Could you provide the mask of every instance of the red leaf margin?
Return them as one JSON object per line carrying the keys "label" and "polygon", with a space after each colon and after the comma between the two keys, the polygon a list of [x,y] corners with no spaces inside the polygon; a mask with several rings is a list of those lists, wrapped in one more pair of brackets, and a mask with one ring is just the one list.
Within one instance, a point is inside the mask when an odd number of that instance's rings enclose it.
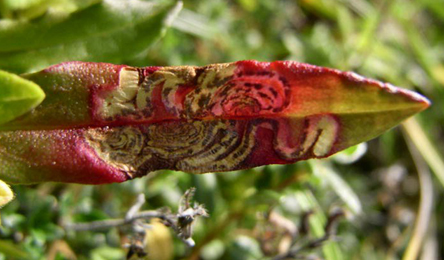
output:
{"label": "red leaf margin", "polygon": [[233,63],[208,65],[204,67],[183,66],[134,68],[129,66],[98,63],[68,62],[25,76],[44,88],[47,98],[39,107],[3,127],[4,132],[0,132],[0,162],[5,170],[1,172],[2,179],[14,183],[29,183],[51,181],[97,184],[124,181],[160,169],[181,170],[194,173],[228,171],[270,164],[286,164],[313,158],[323,158],[360,142],[369,140],[394,126],[406,118],[428,107],[429,101],[416,93],[362,77],[356,74],[289,61],[262,62],[252,61],[241,61]]}

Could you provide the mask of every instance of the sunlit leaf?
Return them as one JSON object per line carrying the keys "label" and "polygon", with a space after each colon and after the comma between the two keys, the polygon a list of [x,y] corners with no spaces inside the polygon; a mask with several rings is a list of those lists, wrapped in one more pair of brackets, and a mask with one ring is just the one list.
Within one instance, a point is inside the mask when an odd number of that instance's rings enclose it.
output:
{"label": "sunlit leaf", "polygon": [[33,82],[13,74],[0,70],[0,124],[7,122],[27,112],[42,102],[45,96],[45,95],[38,85]]}
{"label": "sunlit leaf", "polygon": [[63,63],[25,77],[44,88],[47,97],[43,103],[31,112],[1,127],[4,132],[0,133],[2,177],[9,182],[20,183],[51,181],[89,183],[101,183],[118,182],[145,175],[151,171],[167,169],[196,173],[229,171],[271,164],[287,164],[312,158],[324,158],[344,149],[375,137],[394,126],[404,119],[426,108],[429,104],[426,99],[415,93],[383,83],[366,79],[355,74],[288,61],[267,62],[241,61],[236,63],[217,64],[201,67],[155,67],[135,68],[123,65],[74,62]]}
{"label": "sunlit leaf", "polygon": [[358,160],[366,153],[367,149],[367,143],[363,142],[355,146],[352,146],[346,149],[339,153],[335,154],[332,158],[337,162],[343,164],[350,164],[355,162]]}
{"label": "sunlit leaf", "polygon": [[122,249],[107,247],[102,247],[100,248],[94,249],[91,254],[91,259],[94,260],[114,260],[123,259],[125,256],[125,254]]}
{"label": "sunlit leaf", "polygon": [[27,20],[34,19],[43,15],[48,12],[54,12],[65,13],[67,14],[74,11],[78,8],[102,1],[100,0],[83,0],[79,1],[75,0],[3,0],[0,5],[1,5],[0,12],[3,17],[11,19],[18,18],[21,20]]}
{"label": "sunlit leaf", "polygon": [[[1,207],[11,201],[14,197],[13,191],[11,189],[8,184],[7,184],[0,180],[0,207]],[[1,224],[1,218],[0,220],[0,226]]]}
{"label": "sunlit leaf", "polygon": [[35,71],[56,63],[68,60],[112,62],[118,63],[127,61],[145,51],[161,34],[165,27],[165,22],[170,11],[174,9],[172,1],[112,0],[104,0],[103,2],[97,3],[64,17],[49,14],[36,21],[28,21],[24,20],[12,21],[8,20],[0,21],[0,68],[17,72]]}

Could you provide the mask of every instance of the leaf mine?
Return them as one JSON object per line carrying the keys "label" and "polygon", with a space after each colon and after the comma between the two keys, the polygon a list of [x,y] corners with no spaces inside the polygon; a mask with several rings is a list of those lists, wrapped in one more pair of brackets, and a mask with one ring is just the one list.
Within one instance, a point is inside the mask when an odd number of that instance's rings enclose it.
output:
{"label": "leaf mine", "polygon": [[218,172],[245,169],[268,164],[287,164],[306,159],[327,157],[348,147],[375,137],[428,106],[429,101],[416,93],[346,72],[289,61],[264,62],[240,61],[235,63],[217,64],[201,67],[186,66],[137,68],[121,65],[74,62],[59,64],[25,77],[43,87],[47,97],[43,103],[29,113],[5,125],[0,126],[0,163],[8,166],[0,173],[8,182],[23,183],[50,181],[92,183],[96,184],[121,181],[145,175],[150,172],[162,169],[180,170],[192,173]]}

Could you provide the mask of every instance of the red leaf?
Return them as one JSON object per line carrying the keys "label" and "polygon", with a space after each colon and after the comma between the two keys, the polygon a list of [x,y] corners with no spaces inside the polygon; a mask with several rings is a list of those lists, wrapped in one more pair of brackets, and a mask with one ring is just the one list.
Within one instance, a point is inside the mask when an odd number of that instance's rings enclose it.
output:
{"label": "red leaf", "polygon": [[2,127],[6,131],[0,133],[0,163],[5,166],[1,177],[10,182],[26,183],[48,181],[95,183],[117,182],[144,175],[157,169],[169,169],[197,173],[243,169],[269,164],[286,164],[311,158],[323,158],[355,144],[371,139],[394,126],[404,119],[428,107],[429,103],[425,98],[413,92],[362,77],[355,74],[288,61],[264,62],[240,61],[235,63],[210,65],[203,67],[157,67],[135,68],[113,64],[72,62],[60,64],[26,77],[43,87],[47,97],[41,105],[26,115]]}

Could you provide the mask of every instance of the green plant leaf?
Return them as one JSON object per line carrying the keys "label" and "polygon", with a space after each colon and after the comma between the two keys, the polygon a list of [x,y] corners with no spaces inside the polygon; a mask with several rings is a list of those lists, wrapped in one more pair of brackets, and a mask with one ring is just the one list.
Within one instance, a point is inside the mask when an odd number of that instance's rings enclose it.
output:
{"label": "green plant leaf", "polygon": [[32,109],[42,102],[45,97],[45,94],[41,88],[37,84],[33,82],[13,74],[0,70],[0,124],[3,124],[20,116]]}
{"label": "green plant leaf", "polygon": [[106,0],[100,3],[95,4],[64,17],[60,17],[48,14],[36,21],[13,21],[5,20],[0,22],[0,68],[17,72],[25,72],[38,70],[52,64],[68,60],[95,61],[120,63],[131,59],[145,51],[164,31],[169,13],[177,10],[171,1],[113,0]]}
{"label": "green plant leaf", "polygon": [[[309,220],[311,231],[316,238],[322,238],[325,234],[325,225],[327,222],[327,218],[318,202],[312,192],[308,190],[296,191],[295,195],[301,209],[306,212],[311,210],[315,211]],[[340,260],[345,258],[337,242],[331,240],[322,246],[323,253],[326,260]]]}
{"label": "green plant leaf", "polygon": [[75,2],[75,0],[4,0],[0,2],[0,12],[3,18],[14,19],[27,20],[34,19],[38,17],[43,15],[49,11],[64,12],[68,13],[75,11],[79,4],[88,4],[88,1],[95,1],[97,2],[101,0],[87,0],[83,3]]}
{"label": "green plant leaf", "polygon": [[118,248],[106,247],[101,247],[93,250],[91,254],[91,259],[94,260],[114,260],[123,259],[125,255],[125,254],[122,249]]}
{"label": "green plant leaf", "polygon": [[13,258],[25,259],[29,259],[29,257],[28,253],[24,252],[22,248],[19,248],[16,244],[11,241],[7,240],[0,240],[0,253],[4,254],[6,256]]}
{"label": "green plant leaf", "polygon": [[367,151],[367,144],[368,143],[364,142],[357,145],[353,146],[352,146],[333,156],[332,159],[341,164],[351,164],[357,161],[364,156]]}
{"label": "green plant leaf", "polygon": [[308,161],[313,170],[313,173],[326,182],[331,188],[341,199],[347,206],[353,214],[358,215],[362,213],[362,206],[358,196],[357,195],[344,179],[342,179],[338,173],[334,170],[332,165],[322,161]]}

